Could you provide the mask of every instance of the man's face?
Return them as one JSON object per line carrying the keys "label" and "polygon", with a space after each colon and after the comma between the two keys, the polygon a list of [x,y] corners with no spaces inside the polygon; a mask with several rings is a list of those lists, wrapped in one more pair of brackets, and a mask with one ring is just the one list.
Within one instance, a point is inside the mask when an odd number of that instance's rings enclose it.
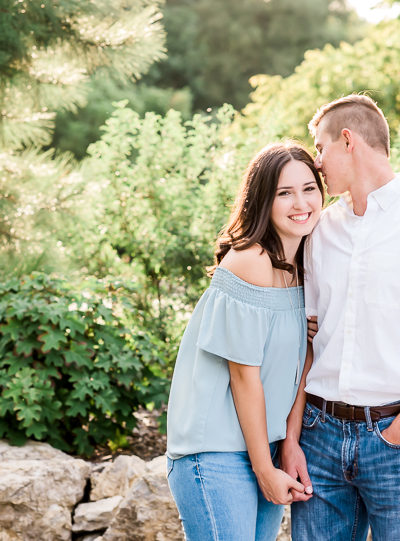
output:
{"label": "man's face", "polygon": [[315,138],[315,146],[317,150],[317,156],[315,160],[315,166],[321,173],[324,179],[329,195],[334,196],[342,194],[349,189],[349,179],[347,167],[348,153],[346,153],[346,142],[342,134],[337,141],[332,141],[331,137],[325,128],[325,119],[322,119],[317,128]]}

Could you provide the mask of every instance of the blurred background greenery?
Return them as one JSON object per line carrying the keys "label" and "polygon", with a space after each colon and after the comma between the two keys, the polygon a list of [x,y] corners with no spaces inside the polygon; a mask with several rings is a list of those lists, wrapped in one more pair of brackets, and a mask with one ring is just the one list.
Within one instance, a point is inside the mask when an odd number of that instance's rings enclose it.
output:
{"label": "blurred background greenery", "polygon": [[[72,427],[73,438],[61,432],[50,440],[64,448],[90,454],[97,443],[120,444],[132,427],[132,411],[139,406],[159,408],[166,403],[170,378],[179,340],[194,303],[208,283],[205,268],[212,263],[215,237],[226,221],[232,199],[250,156],[267,143],[287,137],[300,139],[313,150],[306,126],[318,105],[351,92],[368,92],[384,110],[392,129],[392,165],[399,166],[400,88],[400,19],[394,18],[377,23],[362,19],[345,0],[61,0],[0,0],[0,166],[0,415],[8,421],[0,424],[0,435],[21,442],[26,436],[48,439],[56,418]],[[104,350],[121,340],[124,359],[130,358],[136,376],[129,379],[129,362],[120,363],[114,350],[105,364]],[[78,392],[77,370],[88,381],[97,381],[90,392]],[[98,310],[102,302],[111,311],[105,319]],[[39,291],[41,311],[31,310]],[[77,395],[86,407],[70,406]],[[48,407],[51,401],[60,405],[56,413]],[[22,379],[30,390],[21,394]],[[113,393],[122,384],[127,393]],[[108,328],[105,334],[98,330],[99,324]],[[382,4],[397,6],[400,2],[388,1]]]}

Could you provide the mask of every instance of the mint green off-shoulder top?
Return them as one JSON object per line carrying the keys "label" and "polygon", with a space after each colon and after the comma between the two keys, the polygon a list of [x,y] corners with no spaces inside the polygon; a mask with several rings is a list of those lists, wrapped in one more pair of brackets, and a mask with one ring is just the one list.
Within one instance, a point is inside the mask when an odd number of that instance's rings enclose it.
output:
{"label": "mint green off-shoulder top", "polygon": [[217,266],[209,287],[204,293],[196,306],[182,339],[173,376],[168,407],[167,430],[167,454],[172,460],[193,453],[222,451],[226,452],[245,451],[246,446],[239,423],[230,387],[230,374],[227,360],[246,365],[260,367],[260,374],[265,396],[269,443],[285,438],[286,432],[286,420],[297,393],[299,376],[303,368],[306,350],[306,321],[304,309],[303,287],[283,288],[261,287],[247,283],[226,269]]}

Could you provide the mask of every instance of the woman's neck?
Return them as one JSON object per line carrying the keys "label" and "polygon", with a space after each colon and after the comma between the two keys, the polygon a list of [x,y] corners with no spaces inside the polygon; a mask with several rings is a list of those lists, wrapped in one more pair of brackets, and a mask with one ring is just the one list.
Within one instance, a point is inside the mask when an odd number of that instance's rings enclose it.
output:
{"label": "woman's neck", "polygon": [[294,240],[290,240],[282,241],[283,250],[285,258],[285,261],[290,264],[295,266],[296,264],[295,260],[296,256],[301,240],[295,239]]}

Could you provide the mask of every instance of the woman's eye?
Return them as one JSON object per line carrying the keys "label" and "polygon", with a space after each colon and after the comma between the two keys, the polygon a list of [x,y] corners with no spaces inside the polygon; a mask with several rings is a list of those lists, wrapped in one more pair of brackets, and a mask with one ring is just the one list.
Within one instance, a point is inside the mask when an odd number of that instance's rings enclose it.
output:
{"label": "woman's eye", "polygon": [[317,188],[314,186],[310,186],[306,188],[305,191],[310,191],[308,192],[313,191]]}
{"label": "woman's eye", "polygon": [[281,191],[283,192],[280,192],[279,191],[278,196],[284,196],[289,194],[291,192],[285,191]]}

